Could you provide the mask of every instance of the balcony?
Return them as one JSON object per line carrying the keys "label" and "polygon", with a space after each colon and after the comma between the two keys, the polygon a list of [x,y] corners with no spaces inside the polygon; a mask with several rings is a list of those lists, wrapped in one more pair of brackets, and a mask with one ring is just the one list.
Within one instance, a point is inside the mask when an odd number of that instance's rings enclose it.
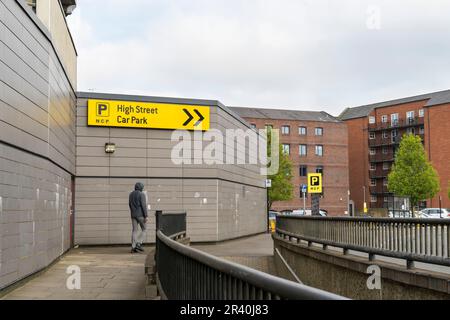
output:
{"label": "balcony", "polygon": [[404,128],[413,127],[423,126],[424,124],[424,118],[422,117],[414,117],[416,118],[400,119],[397,121],[393,122],[381,123],[369,124],[369,131],[372,132],[388,130]]}
{"label": "balcony", "polygon": [[383,185],[382,183],[378,183],[377,186],[373,187],[375,186],[370,187],[370,194],[375,195],[388,195],[392,194],[388,191],[388,187]]}
{"label": "balcony", "polygon": [[369,162],[372,163],[377,163],[390,162],[394,162],[395,160],[395,155],[392,153],[385,154],[379,153],[375,154],[377,155],[369,155]]}
{"label": "balcony", "polygon": [[370,139],[369,142],[369,146],[372,148],[379,147],[392,146],[399,145],[401,141],[401,140],[400,136],[394,137],[389,136],[386,138],[385,138],[381,135],[379,135],[375,138],[377,139]]}
{"label": "balcony", "polygon": [[390,172],[390,170],[386,170],[378,169],[374,171],[370,171],[369,174],[370,179],[383,179],[387,178]]}

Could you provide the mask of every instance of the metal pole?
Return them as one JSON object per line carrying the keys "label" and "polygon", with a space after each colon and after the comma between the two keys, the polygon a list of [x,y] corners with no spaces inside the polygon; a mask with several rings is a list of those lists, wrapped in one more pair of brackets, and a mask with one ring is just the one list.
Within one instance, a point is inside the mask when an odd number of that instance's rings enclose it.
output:
{"label": "metal pole", "polygon": [[440,216],[441,220],[443,218],[442,215],[442,196],[439,196],[439,202]]}
{"label": "metal pole", "polygon": [[350,190],[348,190],[348,196],[347,200],[348,208],[348,214],[351,218],[353,215],[351,211],[350,213]]}
{"label": "metal pole", "polygon": [[303,212],[305,216],[306,214],[306,194],[307,193],[303,192],[303,196],[304,208],[304,212]]}
{"label": "metal pole", "polygon": [[363,186],[364,194],[364,202],[363,206],[364,204],[363,212],[363,216],[365,216],[366,212],[365,213],[366,205],[366,188],[367,187]]}

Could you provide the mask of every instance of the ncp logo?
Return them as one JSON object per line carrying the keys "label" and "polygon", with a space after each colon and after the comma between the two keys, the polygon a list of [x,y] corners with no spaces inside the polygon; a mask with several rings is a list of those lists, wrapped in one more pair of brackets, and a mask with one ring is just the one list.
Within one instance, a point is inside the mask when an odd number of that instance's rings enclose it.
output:
{"label": "ncp logo", "polygon": [[319,187],[320,185],[320,177],[318,176],[311,176],[310,179],[310,185],[313,187]]}
{"label": "ncp logo", "polygon": [[110,113],[110,108],[109,103],[105,103],[104,102],[100,103],[97,103],[96,110],[97,116],[100,117],[109,117]]}

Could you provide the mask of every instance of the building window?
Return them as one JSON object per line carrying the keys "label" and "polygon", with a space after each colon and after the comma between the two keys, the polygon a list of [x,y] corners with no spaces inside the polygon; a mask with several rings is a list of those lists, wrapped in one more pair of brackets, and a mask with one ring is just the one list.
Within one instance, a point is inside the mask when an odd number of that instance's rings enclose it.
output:
{"label": "building window", "polygon": [[287,155],[290,155],[290,145],[288,144],[284,144],[282,145],[283,151],[283,153]]}
{"label": "building window", "polygon": [[384,179],[383,182],[383,186],[388,186],[388,179]]}
{"label": "building window", "polygon": [[424,109],[420,109],[419,112],[419,117],[423,118],[425,114],[425,113]]}
{"label": "building window", "polygon": [[253,129],[257,129],[257,128],[256,124],[253,124],[252,122],[251,127]]}
{"label": "building window", "polygon": [[412,123],[414,120],[415,116],[415,112],[414,111],[410,111],[406,113],[407,122],[410,123]]}
{"label": "building window", "polygon": [[370,183],[372,187],[376,187],[377,185],[377,180],[375,179],[371,179],[371,182]]}
{"label": "building window", "polygon": [[282,130],[280,131],[282,131],[282,135],[289,135],[290,133],[290,127],[288,126],[282,126]]}
{"label": "building window", "polygon": [[324,153],[323,146],[321,145],[317,145],[315,148],[315,152],[316,156],[323,157]]}
{"label": "building window", "polygon": [[373,195],[371,197],[371,201],[372,203],[376,203],[378,200],[377,196]]}
{"label": "building window", "polygon": [[370,140],[372,140],[376,139],[376,133],[374,132],[370,132],[369,137]]}
{"label": "building window", "polygon": [[316,169],[316,173],[318,174],[322,174],[323,176],[324,172],[324,167],[322,166],[318,166]]}
{"label": "building window", "polygon": [[317,127],[319,128],[315,128],[315,135],[318,136],[323,136],[324,130],[323,128]]}
{"label": "building window", "polygon": [[419,134],[424,135],[425,134],[425,130],[424,126],[421,126],[419,130]]}
{"label": "building window", "polygon": [[370,166],[370,171],[376,171],[377,167],[377,165],[372,163]]}
{"label": "building window", "polygon": [[398,126],[399,122],[399,115],[397,112],[396,114],[392,114],[391,117],[391,125],[394,126]]}
{"label": "building window", "polygon": [[398,130],[393,130],[391,133],[392,138],[396,138],[398,135]]}
{"label": "building window", "polygon": [[384,155],[390,154],[389,153],[389,149],[385,147],[384,149],[383,147],[383,151],[382,151]]}
{"label": "building window", "polygon": [[370,155],[376,155],[376,149],[372,148],[370,150]]}
{"label": "building window", "polygon": [[306,136],[307,134],[307,128],[305,127],[299,127],[299,135]]}
{"label": "building window", "polygon": [[307,156],[307,145],[300,145],[299,148],[299,155],[302,156]]}
{"label": "building window", "polygon": [[415,135],[415,128],[407,128],[407,134],[410,134]]}
{"label": "building window", "polygon": [[387,131],[383,131],[383,138],[386,139],[389,137],[389,133]]}
{"label": "building window", "polygon": [[383,115],[381,118],[381,122],[383,123],[387,123],[388,121],[388,116],[387,115]]}
{"label": "building window", "polygon": [[376,122],[376,118],[372,116],[370,116],[369,119],[369,124],[375,124]]}
{"label": "building window", "polygon": [[384,164],[383,162],[383,170],[389,170],[390,168],[390,167],[389,163],[385,162]]}
{"label": "building window", "polygon": [[300,177],[307,177],[308,173],[307,170],[307,166],[300,166]]}

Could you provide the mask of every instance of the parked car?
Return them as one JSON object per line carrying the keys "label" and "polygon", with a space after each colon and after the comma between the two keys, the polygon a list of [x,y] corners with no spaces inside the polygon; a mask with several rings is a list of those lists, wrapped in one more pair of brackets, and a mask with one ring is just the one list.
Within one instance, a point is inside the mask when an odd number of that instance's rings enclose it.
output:
{"label": "parked car", "polygon": [[[312,216],[312,210],[308,209],[307,210],[301,209],[297,210],[295,210],[291,213],[294,215],[303,216]],[[327,217],[328,215],[328,213],[324,210],[320,209],[319,214],[323,217]]]}
{"label": "parked car", "polygon": [[443,218],[450,218],[450,210],[442,208],[443,209],[435,208],[427,208],[420,211],[422,217],[425,218],[432,218],[436,219]]}

